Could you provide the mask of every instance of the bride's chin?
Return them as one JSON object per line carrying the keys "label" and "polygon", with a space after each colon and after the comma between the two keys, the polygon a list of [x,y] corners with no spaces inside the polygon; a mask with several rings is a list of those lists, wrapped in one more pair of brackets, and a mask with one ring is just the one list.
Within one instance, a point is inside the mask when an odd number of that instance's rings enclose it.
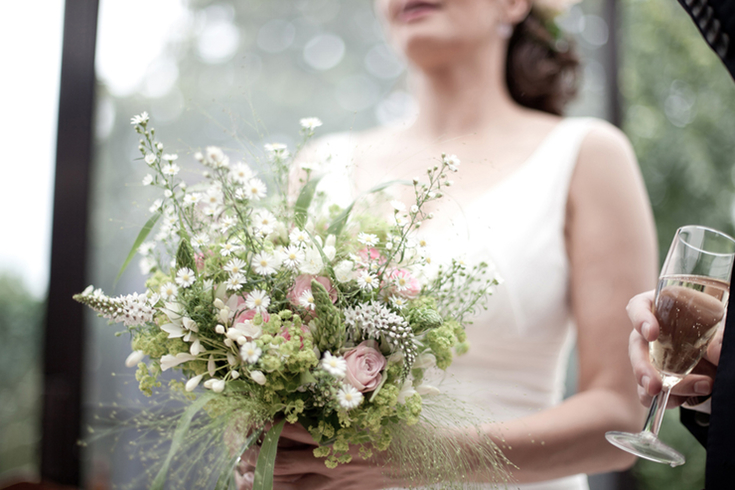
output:
{"label": "bride's chin", "polygon": [[465,48],[462,43],[457,40],[453,40],[434,36],[414,36],[406,40],[401,47],[402,52],[412,65],[422,69],[429,69],[434,68],[450,63],[453,59],[456,60]]}

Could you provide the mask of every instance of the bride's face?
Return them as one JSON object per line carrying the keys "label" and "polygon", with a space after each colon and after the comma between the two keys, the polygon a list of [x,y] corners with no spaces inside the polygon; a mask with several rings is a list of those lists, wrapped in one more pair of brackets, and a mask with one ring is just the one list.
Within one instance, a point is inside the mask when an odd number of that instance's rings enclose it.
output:
{"label": "bride's face", "polygon": [[499,25],[516,20],[509,18],[508,5],[518,0],[376,0],[376,9],[383,22],[388,36],[393,45],[411,61],[420,66],[429,66],[442,63],[467,51],[489,43],[497,43],[504,42],[499,32]]}

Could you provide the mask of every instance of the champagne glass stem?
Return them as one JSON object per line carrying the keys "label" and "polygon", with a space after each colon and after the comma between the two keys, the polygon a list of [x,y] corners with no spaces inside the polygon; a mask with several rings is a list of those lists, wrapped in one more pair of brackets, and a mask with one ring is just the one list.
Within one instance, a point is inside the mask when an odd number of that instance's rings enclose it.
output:
{"label": "champagne glass stem", "polygon": [[653,400],[642,431],[650,433],[657,438],[664,416],[668,400],[673,386],[677,384],[679,380],[678,378],[664,375],[663,378],[663,386],[662,390]]}

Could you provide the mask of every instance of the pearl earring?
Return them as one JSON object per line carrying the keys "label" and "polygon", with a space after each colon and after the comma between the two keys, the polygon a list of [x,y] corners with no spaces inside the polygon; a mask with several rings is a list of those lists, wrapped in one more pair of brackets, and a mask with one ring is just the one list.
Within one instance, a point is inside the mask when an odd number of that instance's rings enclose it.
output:
{"label": "pearl earring", "polygon": [[513,33],[513,29],[510,23],[503,22],[497,25],[497,32],[500,38],[505,39],[509,39]]}

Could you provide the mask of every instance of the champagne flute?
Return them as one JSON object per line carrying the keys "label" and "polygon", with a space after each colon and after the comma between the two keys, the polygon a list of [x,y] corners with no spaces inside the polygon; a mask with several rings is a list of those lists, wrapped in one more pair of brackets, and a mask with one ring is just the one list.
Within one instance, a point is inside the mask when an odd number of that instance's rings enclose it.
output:
{"label": "champagne flute", "polygon": [[658,435],[671,389],[696,366],[703,356],[718,327],[724,323],[729,295],[729,281],[735,255],[735,240],[721,232],[709,228],[691,225],[680,228],[676,233],[661,271],[654,304],[654,312],[658,321],[660,330],[658,339],[650,344],[649,353],[651,362],[662,376],[663,388],[653,401],[642,431],[638,433],[611,431],[606,433],[607,440],[619,448],[643,458],[656,462],[669,464],[673,467],[684,464],[685,459],[679,452],[660,441]]}

